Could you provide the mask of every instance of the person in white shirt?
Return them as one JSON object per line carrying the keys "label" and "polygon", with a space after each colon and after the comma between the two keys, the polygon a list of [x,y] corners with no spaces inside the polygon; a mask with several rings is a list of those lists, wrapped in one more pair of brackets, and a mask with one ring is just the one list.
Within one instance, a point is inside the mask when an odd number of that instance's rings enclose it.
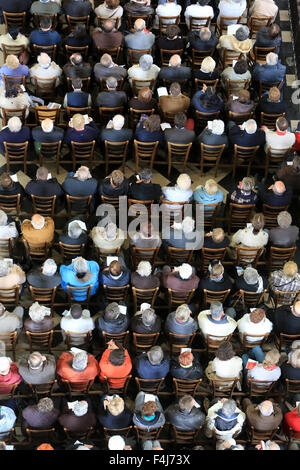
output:
{"label": "person in white shirt", "polygon": [[109,19],[120,18],[118,25],[118,30],[121,25],[121,19],[123,14],[123,10],[122,6],[119,5],[119,0],[105,0],[103,4],[102,2],[96,9],[95,7],[95,14],[99,17],[105,18]]}
{"label": "person in white shirt", "polygon": [[262,18],[269,17],[273,17],[271,23],[275,22],[276,17],[278,12],[278,7],[275,2],[274,0],[255,0],[252,4],[252,5],[249,9],[249,15],[247,16]]}
{"label": "person in white shirt", "polygon": [[[8,222],[8,218],[6,213],[2,210],[0,210],[0,239],[5,239],[5,240],[18,237],[18,233],[15,222],[13,221],[9,223]],[[7,256],[9,256],[9,253],[7,253]]]}
{"label": "person in white shirt", "polygon": [[[219,15],[217,19],[217,23],[219,24],[220,22],[220,18],[223,17],[237,17],[242,16],[247,6],[247,1],[245,0],[221,0],[218,6],[219,10]],[[227,19],[226,24],[236,24],[238,20],[228,20]]]}
{"label": "person in white shirt", "polygon": [[117,249],[122,246],[125,240],[125,235],[123,230],[119,228],[113,223],[108,223],[106,227],[101,226],[101,221],[94,227],[90,233],[90,237],[92,238],[94,245],[100,249],[100,252],[105,252],[105,250],[110,249],[112,250]]}
{"label": "person in white shirt", "polygon": [[[239,377],[243,367],[242,359],[235,355],[232,345],[229,341],[223,341],[216,352],[216,356],[213,361],[210,361],[206,369],[205,373],[209,379],[218,379],[235,378]],[[233,382],[229,382],[223,385],[231,385]]]}
{"label": "person in white shirt", "polygon": [[[64,339],[65,339],[65,332],[80,333],[87,333],[88,331],[92,331],[95,327],[94,320],[90,316],[90,312],[86,309],[82,310],[81,306],[78,304],[74,304],[68,312],[63,317],[60,323],[60,325]],[[84,338],[78,337],[75,342],[73,336],[71,341],[77,345],[83,344],[86,340]]]}
{"label": "person in white shirt", "polygon": [[[210,17],[212,21],[214,16],[214,12],[213,8],[209,5],[207,4],[211,1],[209,0],[191,0],[189,5],[186,9],[184,14],[187,27],[189,28],[190,26],[190,17],[197,18],[206,18]],[[196,21],[195,19],[194,24],[201,25],[206,25],[206,20],[200,20]]]}
{"label": "person in white shirt", "polygon": [[[182,8],[178,3],[177,5],[175,0],[167,0],[166,3],[158,5],[156,9],[156,15],[153,27],[154,29],[158,29],[159,27],[159,17],[176,17],[180,15]],[[175,23],[175,19],[173,20],[166,20],[165,23],[169,23],[171,24]]]}
{"label": "person in white shirt", "polygon": [[208,409],[204,431],[205,435],[210,439],[215,433],[218,442],[232,438],[235,435],[239,434],[242,429],[246,416],[236,405],[235,400],[223,398],[218,400],[215,404]]}
{"label": "person in white shirt", "polygon": [[53,61],[52,61],[50,56],[43,52],[36,58],[38,63],[32,66],[29,71],[31,79],[32,84],[34,84],[34,76],[38,77],[36,78],[48,79],[56,77],[57,78],[56,82],[56,86],[58,86],[60,82],[60,77],[62,73],[62,69]]}
{"label": "person in white shirt", "polygon": [[264,309],[257,308],[246,314],[242,318],[238,320],[237,325],[241,342],[244,336],[247,342],[254,342],[258,341],[263,340],[263,336],[254,338],[244,335],[260,335],[260,334],[264,335],[271,332],[273,327],[272,322],[266,317]]}
{"label": "person in white shirt", "polygon": [[199,328],[205,339],[207,334],[208,335],[212,336],[212,339],[221,341],[225,339],[228,335],[232,334],[236,328],[237,324],[235,320],[228,315],[225,314],[221,302],[216,301],[211,303],[209,310],[205,310],[199,313],[198,320]]}
{"label": "person in white shirt", "polygon": [[249,248],[256,248],[265,246],[268,242],[269,236],[267,232],[263,230],[264,226],[264,218],[263,214],[255,214],[251,222],[252,226],[247,228],[238,230],[232,237],[232,244],[236,246],[239,245]]}
{"label": "person in white shirt", "polygon": [[128,75],[130,84],[132,84],[132,78],[136,79],[147,80],[156,79],[160,71],[160,69],[157,65],[153,64],[153,58],[150,54],[145,54],[139,58],[139,64],[134,65],[128,69]]}
{"label": "person in white shirt", "polygon": [[[171,202],[184,202],[189,201],[193,194],[193,190],[191,188],[191,177],[187,174],[183,173],[177,178],[175,186],[166,186],[162,188],[163,195],[165,199]],[[172,206],[173,208],[177,208],[177,206]]]}
{"label": "person in white shirt", "polygon": [[12,313],[6,310],[3,304],[0,303],[0,334],[8,334],[13,332],[17,330],[19,334],[23,325],[23,320],[24,308],[20,306],[16,307],[15,308]]}
{"label": "person in white shirt", "polygon": [[[281,368],[277,366],[280,359],[280,352],[275,348],[269,351],[265,355],[261,347],[257,346],[249,350],[249,355],[243,354],[242,358],[244,367],[246,367],[249,358],[256,360],[259,364],[256,364],[254,368],[247,370],[246,368],[248,378],[252,378],[254,380],[271,382],[271,381],[275,382],[279,379],[281,375]],[[264,385],[262,382],[262,386]]]}
{"label": "person in white shirt", "polygon": [[[294,144],[296,139],[295,138],[295,134],[288,131],[288,126],[289,128],[288,121],[283,117],[279,117],[276,121],[276,129],[277,130],[273,131],[264,126],[263,125],[261,129],[265,131],[266,143],[264,148],[266,153],[269,147],[276,149],[287,149],[291,148]],[[272,155],[276,156],[276,152],[272,151]]]}

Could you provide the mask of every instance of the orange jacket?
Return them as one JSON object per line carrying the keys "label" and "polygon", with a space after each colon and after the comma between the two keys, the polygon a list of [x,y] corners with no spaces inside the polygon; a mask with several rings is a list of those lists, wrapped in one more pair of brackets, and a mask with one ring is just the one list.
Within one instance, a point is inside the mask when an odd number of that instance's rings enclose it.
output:
{"label": "orange jacket", "polygon": [[67,380],[70,382],[81,382],[84,384],[93,379],[97,376],[99,372],[98,363],[94,356],[90,354],[88,356],[88,363],[86,368],[82,371],[77,371],[72,368],[72,363],[73,355],[67,352],[63,352],[57,362],[56,369],[57,374],[63,379]]}
{"label": "orange jacket", "polygon": [[132,362],[127,350],[125,348],[125,359],[124,363],[120,366],[115,366],[109,362],[109,357],[111,350],[106,349],[102,355],[101,359],[99,363],[100,371],[99,377],[100,381],[104,382],[104,376],[105,376],[112,380],[109,380],[110,385],[115,386],[113,385],[121,386],[125,384],[125,380],[119,381],[121,380],[113,380],[115,378],[125,377],[130,374],[132,367]]}

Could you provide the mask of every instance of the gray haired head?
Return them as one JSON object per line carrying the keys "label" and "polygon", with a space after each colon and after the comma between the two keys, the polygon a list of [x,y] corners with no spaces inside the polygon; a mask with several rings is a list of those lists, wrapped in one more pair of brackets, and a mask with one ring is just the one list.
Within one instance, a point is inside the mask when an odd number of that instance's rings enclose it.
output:
{"label": "gray haired head", "polygon": [[266,417],[269,416],[271,416],[274,410],[273,405],[273,404],[270,400],[266,400],[264,401],[258,405],[258,407],[260,411],[261,414]]}
{"label": "gray haired head", "polygon": [[248,177],[244,177],[242,180],[241,189],[243,191],[248,192],[250,193],[253,187],[253,182],[252,178]]}
{"label": "gray haired head", "polygon": [[148,359],[151,364],[154,365],[160,364],[162,362],[163,358],[164,357],[162,348],[159,346],[153,346],[147,353]]}
{"label": "gray haired head", "polygon": [[42,269],[42,273],[47,276],[52,276],[56,273],[57,269],[57,265],[53,259],[49,258],[44,263]]}
{"label": "gray haired head", "polygon": [[112,89],[116,89],[118,85],[118,80],[114,77],[111,76],[106,79],[106,84],[107,88]]}
{"label": "gray haired head", "polygon": [[231,399],[227,399],[223,404],[222,409],[222,413],[225,417],[229,418],[230,417],[234,414],[236,409],[236,405],[235,401]]}
{"label": "gray haired head", "polygon": [[86,273],[88,270],[88,264],[86,260],[82,258],[78,257],[74,260],[73,265],[76,272],[77,273]]}
{"label": "gray haired head", "polygon": [[154,309],[150,308],[146,309],[142,312],[142,318],[141,316],[142,322],[145,326],[150,326],[154,325],[156,319],[156,315]]}
{"label": "gray haired head", "polygon": [[290,226],[292,222],[292,218],[289,212],[285,211],[281,211],[279,214],[278,213],[277,220],[279,227],[284,228],[284,229],[289,227]]}
{"label": "gray haired head", "polygon": [[244,279],[247,284],[253,285],[257,283],[258,282],[258,278],[259,276],[257,270],[251,267],[247,267],[244,271],[243,276]]}
{"label": "gray haired head", "polygon": [[140,171],[139,175],[142,181],[150,181],[152,179],[153,175],[151,170],[149,169],[151,168],[144,168],[144,169]]}
{"label": "gray haired head", "polygon": [[249,28],[246,26],[242,26],[238,28],[234,36],[235,36],[238,41],[242,41],[246,40],[249,36]]}
{"label": "gray haired head", "polygon": [[113,303],[108,304],[105,310],[105,316],[104,314],[105,320],[111,321],[116,319],[120,316],[120,312],[119,305],[115,302],[111,302]]}
{"label": "gray haired head", "polygon": [[81,352],[74,355],[72,363],[72,368],[77,371],[83,371],[87,367],[88,359],[88,354],[85,352]]}
{"label": "gray haired head", "polygon": [[218,319],[222,316],[223,310],[223,306],[221,302],[217,301],[213,302],[212,302],[210,306],[210,311],[212,318],[217,319]]}
{"label": "gray haired head", "polygon": [[151,67],[153,64],[153,60],[152,56],[148,54],[143,54],[139,60],[139,64],[140,68],[144,71],[148,71]]}
{"label": "gray haired head", "polygon": [[88,403],[85,401],[78,401],[78,402],[74,404],[73,408],[73,412],[75,415],[76,416],[81,417],[79,416],[83,416],[87,413],[88,409]]}
{"label": "gray haired head", "polygon": [[79,224],[75,221],[73,222],[71,222],[68,227],[68,236],[73,239],[78,239],[82,234],[82,229]]}

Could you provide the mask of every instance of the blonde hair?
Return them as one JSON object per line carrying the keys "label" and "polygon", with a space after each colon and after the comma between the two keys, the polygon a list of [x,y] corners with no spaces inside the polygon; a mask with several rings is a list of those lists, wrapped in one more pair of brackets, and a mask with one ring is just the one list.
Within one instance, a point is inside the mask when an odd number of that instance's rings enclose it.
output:
{"label": "blonde hair", "polygon": [[211,195],[215,194],[217,192],[218,188],[217,183],[212,179],[210,179],[206,181],[205,185],[205,189],[208,194]]}
{"label": "blonde hair", "polygon": [[120,397],[114,397],[113,399],[109,401],[108,406],[107,406],[109,411],[113,416],[117,416],[124,411],[124,400]]}
{"label": "blonde hair", "polygon": [[262,364],[263,364],[263,367],[265,367],[277,365],[277,362],[278,364],[280,358],[280,354],[278,350],[274,348],[266,353],[265,358]]}
{"label": "blonde hair", "polygon": [[84,125],[84,119],[83,115],[78,113],[78,114],[73,115],[72,122],[73,126],[75,129],[79,129],[83,127]]}
{"label": "blonde hair", "polygon": [[299,349],[295,349],[297,350],[292,351],[290,355],[289,362],[290,363],[292,367],[296,368],[300,368],[300,351]]}
{"label": "blonde hair", "polygon": [[6,59],[5,65],[6,64],[8,68],[12,69],[16,69],[19,65],[19,61],[17,57],[18,56],[12,55],[8,55]]}
{"label": "blonde hair", "polygon": [[178,187],[182,190],[186,190],[190,189],[191,183],[191,179],[189,175],[185,173],[183,173],[178,177],[176,182]]}
{"label": "blonde hair", "polygon": [[214,228],[212,232],[212,240],[217,243],[219,243],[223,241],[225,237],[225,234],[223,229],[221,228]]}
{"label": "blonde hair", "polygon": [[298,272],[298,268],[297,264],[293,261],[289,261],[285,263],[283,267],[283,271],[286,276],[289,277],[293,278]]}
{"label": "blonde hair", "polygon": [[208,56],[203,59],[201,66],[201,70],[208,73],[214,71],[216,64],[215,60],[212,57]]}
{"label": "blonde hair", "polygon": [[222,275],[224,274],[224,269],[223,265],[218,263],[218,264],[213,265],[210,274],[210,278],[213,279],[218,278]]}

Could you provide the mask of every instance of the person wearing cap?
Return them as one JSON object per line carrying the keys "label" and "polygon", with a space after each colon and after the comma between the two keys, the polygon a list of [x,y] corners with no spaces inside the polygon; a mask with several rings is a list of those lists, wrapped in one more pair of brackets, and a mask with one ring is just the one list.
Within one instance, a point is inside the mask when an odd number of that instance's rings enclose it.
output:
{"label": "person wearing cap", "polygon": [[259,100],[255,110],[256,115],[259,119],[261,112],[269,114],[278,114],[287,113],[288,106],[286,102],[281,95],[280,90],[276,87],[272,87],[262,95]]}
{"label": "person wearing cap", "polygon": [[100,274],[100,284],[115,287],[121,287],[127,285],[130,281],[130,271],[118,261],[115,260],[110,263],[110,265],[102,270]]}
{"label": "person wearing cap", "polygon": [[295,225],[291,225],[292,221],[292,218],[289,212],[285,211],[282,211],[278,214],[277,219],[278,227],[275,227],[270,230],[269,237],[269,241],[271,246],[281,247],[282,248],[295,246],[297,241],[299,238],[299,228]]}
{"label": "person wearing cap", "polygon": [[[11,265],[4,259],[0,259],[0,289],[10,289],[14,288],[18,286],[20,295],[22,290],[22,285],[26,280],[26,276],[24,272],[19,265],[15,264]],[[21,313],[19,316],[22,317],[23,313]],[[17,310],[14,311],[17,312]]]}
{"label": "person wearing cap", "polygon": [[0,68],[1,85],[4,86],[2,78],[2,75],[6,76],[17,77],[25,76],[25,79],[30,71],[26,65],[22,65],[19,63],[19,59],[14,55],[8,55],[6,58],[5,64]]}
{"label": "person wearing cap", "polygon": [[246,416],[244,412],[238,408],[235,401],[232,399],[221,398],[208,409],[205,425],[204,434],[205,432],[206,437],[211,438],[215,434],[217,440],[224,440],[236,436],[241,432]]}
{"label": "person wearing cap", "polygon": [[29,317],[24,322],[24,327],[25,331],[27,331],[35,333],[39,333],[48,332],[53,329],[54,325],[54,320],[51,316],[51,309],[39,304],[38,302],[34,302],[29,309]]}
{"label": "person wearing cap", "polygon": [[22,411],[22,422],[21,426],[22,432],[26,437],[26,428],[33,429],[49,429],[53,427],[57,421],[58,417],[60,413],[59,409],[55,408],[53,402],[51,398],[46,397],[39,400],[37,404],[31,405],[26,406]]}
{"label": "person wearing cap", "polygon": [[197,321],[192,318],[191,314],[192,312],[187,304],[182,304],[177,307],[176,311],[169,313],[166,319],[165,326],[165,330],[166,334],[170,333],[178,335],[183,335],[185,334],[190,335],[198,330],[198,326]]}
{"label": "person wearing cap", "polygon": [[56,15],[60,12],[60,6],[56,1],[46,0],[35,0],[31,5],[30,12],[32,15],[36,14],[40,16],[51,15],[49,16]]}
{"label": "person wearing cap", "polygon": [[[86,309],[83,310],[79,304],[73,304],[69,311],[64,311],[65,314],[61,320],[60,325],[62,332],[63,337],[65,338],[65,332],[80,333],[84,333],[91,332],[95,327],[94,321],[90,315],[90,311]],[[72,343],[79,346],[85,342],[85,338],[79,336],[76,338],[75,336],[72,340]]]}
{"label": "person wearing cap", "polygon": [[9,435],[9,431],[13,428],[17,418],[14,409],[8,405],[9,406],[0,406],[0,427],[1,439],[6,439]]}
{"label": "person wearing cap", "polygon": [[[92,286],[90,294],[91,296],[95,294],[98,289],[99,283],[99,271],[100,269],[98,263],[92,260],[92,261],[87,260],[82,257],[77,257],[73,259],[71,264],[67,265],[60,265],[60,273],[62,280],[61,285],[67,294],[68,291],[67,286],[78,287],[83,287]],[[87,296],[87,292],[80,292],[72,294],[75,301],[82,301],[86,300]]]}
{"label": "person wearing cap", "polygon": [[40,166],[37,170],[35,179],[30,180],[25,187],[25,191],[29,197],[32,195],[39,197],[49,197],[56,196],[56,208],[58,211],[58,206],[61,202],[64,195],[64,192],[61,186],[58,182],[56,178],[53,178],[51,174],[45,166]]}
{"label": "person wearing cap", "polygon": [[203,130],[196,138],[195,143],[200,147],[202,143],[206,145],[221,145],[225,144],[225,148],[229,147],[228,146],[228,136],[226,135],[224,122],[219,119],[215,119],[212,121],[208,121],[207,126]]}
{"label": "person wearing cap", "polygon": [[121,429],[127,427],[131,425],[132,417],[132,413],[130,409],[126,406],[123,399],[117,395],[111,396],[106,395],[103,400],[100,401],[100,405],[98,415],[98,419],[101,425],[107,428],[112,429]]}
{"label": "person wearing cap", "polygon": [[[261,335],[269,334],[272,330],[273,326],[271,321],[266,317],[265,310],[261,308],[256,308],[249,313],[244,314],[244,316],[237,321],[237,325],[239,333],[240,339],[245,338],[247,342],[256,342],[263,339],[264,336],[259,337],[257,335],[263,334]],[[256,335],[257,337],[253,338],[246,335]]]}
{"label": "person wearing cap", "polygon": [[249,28],[245,25],[241,25],[234,34],[229,34],[223,35],[219,37],[219,42],[217,48],[222,56],[225,50],[233,51],[235,52],[239,52],[242,54],[248,54],[252,48],[253,42],[249,37]]}
{"label": "person wearing cap", "polygon": [[[298,268],[297,264],[293,261],[288,261],[283,265],[283,269],[271,272],[269,279],[269,288],[272,295],[274,295],[277,290],[285,292],[298,292],[300,289],[300,276],[298,273]],[[287,294],[286,298],[290,297]],[[293,299],[291,296],[291,302]]]}
{"label": "person wearing cap", "polygon": [[83,391],[86,387],[87,382],[95,379],[99,372],[98,362],[93,355],[89,354],[85,351],[77,353],[63,352],[57,361],[56,371],[59,377],[64,380],[68,380],[70,382],[82,383],[82,389]]}
{"label": "person wearing cap", "polygon": [[181,430],[190,431],[195,431],[203,426],[205,422],[205,413],[201,410],[199,401],[197,401],[190,395],[184,394],[176,403],[169,405],[165,412],[166,418],[170,423],[173,426]]}
{"label": "person wearing cap", "polygon": [[129,323],[128,309],[127,306],[123,306],[126,310],[125,314],[120,308],[117,302],[111,302],[105,308],[104,312],[101,312],[97,320],[97,327],[101,336],[102,332],[112,334],[119,334],[123,333],[128,329]]}
{"label": "person wearing cap", "polygon": [[105,376],[108,381],[110,386],[121,386],[125,384],[126,378],[131,372],[132,368],[132,362],[127,350],[122,347],[117,345],[114,340],[110,340],[107,344],[107,348],[103,353],[99,362],[99,370],[100,368],[99,378],[102,383],[105,382]]}
{"label": "person wearing cap", "polygon": [[259,197],[263,204],[266,204],[270,206],[279,207],[288,206],[291,202],[293,195],[291,188],[288,186],[286,187],[283,181],[277,180],[272,185],[267,188],[260,188],[258,193]]}
{"label": "person wearing cap", "polygon": [[223,307],[221,302],[216,301],[211,303],[209,310],[204,310],[199,313],[198,318],[199,329],[204,338],[208,335],[213,336],[215,340],[223,340],[225,336],[227,336],[233,333],[237,326],[236,321],[230,316],[224,312]]}
{"label": "person wearing cap", "polygon": [[226,199],[235,204],[254,204],[258,201],[258,197],[254,189],[254,183],[253,178],[249,177],[244,177],[238,184],[237,186],[230,191]]}
{"label": "person wearing cap", "polygon": [[161,331],[161,321],[160,317],[158,317],[153,309],[149,307],[142,310],[144,306],[143,304],[140,305],[141,310],[134,315],[131,320],[130,327],[131,331],[140,334],[151,334],[156,333]]}
{"label": "person wearing cap", "polygon": [[201,364],[197,353],[193,353],[189,351],[184,351],[172,357],[170,369],[170,373],[172,377],[182,380],[189,381],[197,380],[203,377],[203,369]]}
{"label": "person wearing cap", "polygon": [[15,363],[11,361],[10,357],[1,356],[0,359],[0,394],[4,394],[4,395],[8,394],[12,391],[13,385],[18,384],[22,381],[22,378]]}
{"label": "person wearing cap", "polygon": [[104,178],[100,184],[99,189],[100,196],[103,196],[107,198],[118,198],[116,197],[127,195],[129,188],[128,181],[125,177],[123,172],[119,170],[113,170],[111,174],[108,177]]}
{"label": "person wearing cap", "polygon": [[[299,381],[300,379],[300,359],[299,340],[293,341],[293,342],[291,346],[291,350],[288,355],[288,360],[281,365],[282,377],[284,379],[292,380],[296,380]],[[295,343],[298,343],[296,349],[295,347]]]}
{"label": "person wearing cap", "polygon": [[276,335],[278,336],[282,333],[289,335],[300,335],[300,301],[296,301],[293,305],[283,305],[277,308],[272,312],[270,312],[270,318],[273,323],[273,328]]}
{"label": "person wearing cap", "polygon": [[154,346],[146,352],[144,352],[133,359],[133,364],[137,377],[144,379],[154,379],[165,378],[169,371],[170,367],[170,359],[164,356],[164,352],[160,346]]}
{"label": "person wearing cap", "polygon": [[92,240],[94,245],[100,250],[100,253],[107,253],[108,249],[113,251],[113,250],[121,248],[125,241],[125,235],[123,230],[117,227],[114,223],[110,222],[104,228],[101,219],[96,226],[92,229],[89,235]]}
{"label": "person wearing cap", "polygon": [[160,283],[159,276],[152,274],[152,267],[150,261],[140,261],[137,267],[136,271],[131,273],[131,285],[139,289],[153,289],[159,287]]}
{"label": "person wearing cap", "polygon": [[61,414],[58,419],[59,423],[63,428],[67,428],[71,432],[78,432],[83,433],[87,432],[89,427],[94,427],[97,421],[96,416],[92,409],[91,402],[83,401],[77,401],[69,402],[64,406]]}
{"label": "person wearing cap", "polygon": [[62,39],[60,35],[56,30],[52,29],[52,18],[49,16],[41,16],[39,23],[39,28],[32,31],[29,38],[31,45],[35,44],[41,46],[48,46],[55,45],[58,47]]}
{"label": "person wearing cap", "polygon": [[162,271],[161,282],[162,286],[166,289],[180,290],[186,292],[193,289],[197,289],[199,282],[199,278],[193,271],[192,266],[186,263],[184,263],[172,271],[169,266],[164,266]]}
{"label": "person wearing cap", "polygon": [[237,277],[234,284],[234,292],[242,290],[248,292],[255,292],[260,293],[268,287],[268,282],[265,276],[260,275],[257,270],[251,267],[246,267],[243,272],[239,275]]}
{"label": "person wearing cap", "polygon": [[80,143],[86,142],[90,142],[94,140],[97,142],[99,134],[99,131],[95,123],[91,117],[89,117],[89,124],[85,124],[84,118],[82,114],[74,114],[72,118],[70,119],[67,130],[64,137],[63,143],[70,146],[72,141]]}
{"label": "person wearing cap", "polygon": [[57,266],[54,260],[50,258],[46,259],[41,267],[31,269],[27,274],[27,280],[28,284],[38,288],[50,288],[57,287],[61,282],[61,277],[57,271]]}
{"label": "person wearing cap", "polygon": [[40,244],[45,243],[52,244],[54,237],[54,231],[55,227],[54,224],[54,220],[50,217],[44,217],[39,214],[34,214],[31,218],[31,220],[25,219],[21,225],[21,229],[23,240],[25,240],[30,244]]}

